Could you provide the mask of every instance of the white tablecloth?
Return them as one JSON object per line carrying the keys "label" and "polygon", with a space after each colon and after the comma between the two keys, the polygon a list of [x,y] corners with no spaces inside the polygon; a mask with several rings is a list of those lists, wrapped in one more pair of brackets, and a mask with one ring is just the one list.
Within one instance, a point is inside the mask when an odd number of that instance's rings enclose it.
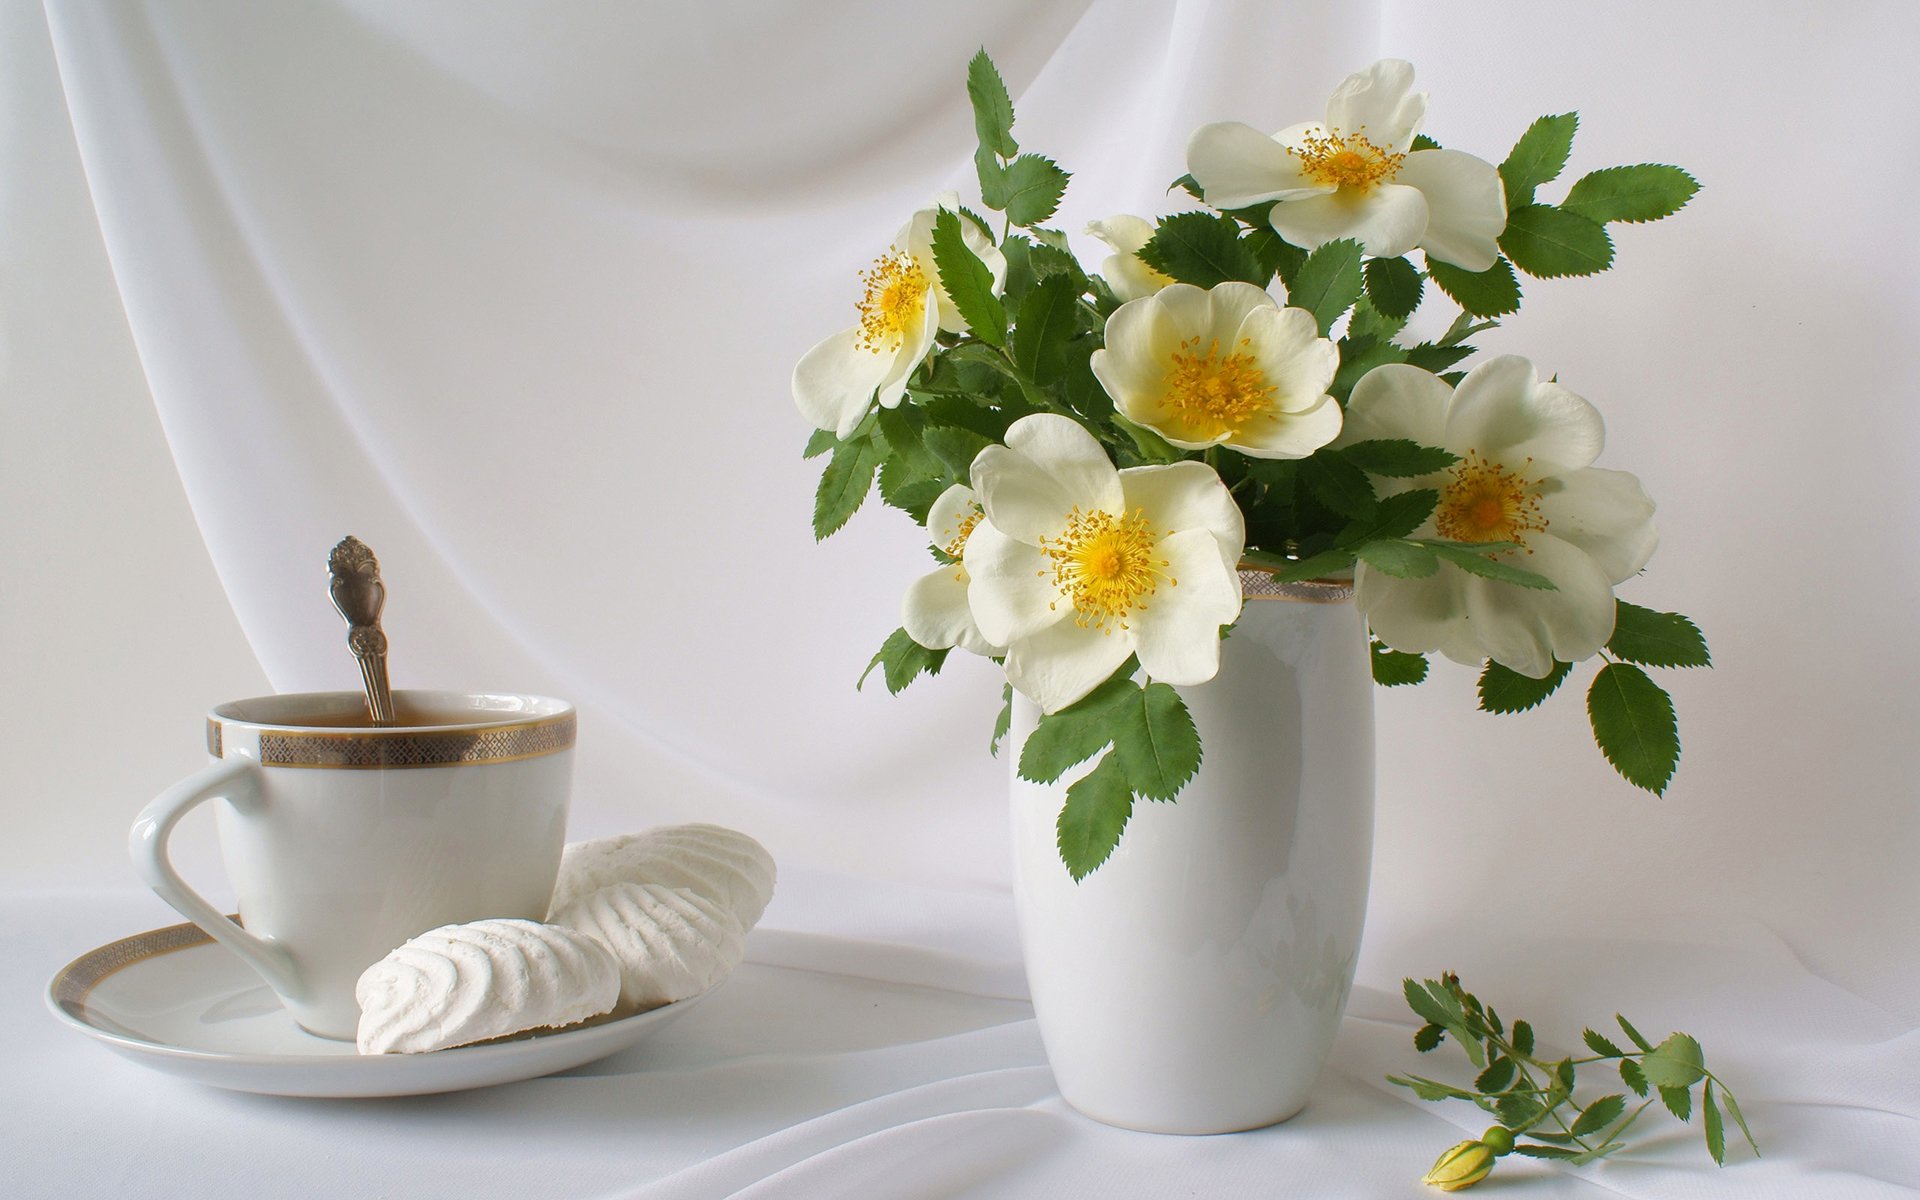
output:
{"label": "white tablecloth", "polygon": [[6,972],[0,1012],[12,1033],[0,1103],[0,1196],[37,1197],[329,1197],[693,1200],[716,1197],[1380,1197],[1433,1195],[1416,1182],[1438,1151],[1485,1126],[1471,1106],[1421,1104],[1382,1077],[1406,1069],[1465,1081],[1464,1059],[1416,1055],[1394,973],[1460,969],[1468,985],[1561,1043],[1622,1009],[1650,1034],[1680,1027],[1703,1040],[1710,1065],[1734,1086],[1766,1154],[1759,1161],[1737,1145],[1717,1170],[1691,1128],[1650,1113],[1630,1154],[1581,1172],[1509,1157],[1483,1195],[1843,1198],[1920,1195],[1920,1032],[1809,972],[1785,944],[1756,926],[1617,940],[1585,931],[1556,944],[1525,933],[1494,942],[1443,930],[1368,946],[1351,1009],[1322,1080],[1305,1113],[1270,1130],[1201,1139],[1108,1129],[1075,1113],[1056,1094],[1021,981],[1010,906],[1002,895],[906,889],[790,872],[741,969],[715,996],[651,1040],[604,1061],[545,1079],[444,1096],[372,1101],[307,1101],[224,1092],[151,1072],[64,1030],[44,1010],[40,992],[57,967],[90,947],[173,919],[145,893],[11,894],[0,899]]}

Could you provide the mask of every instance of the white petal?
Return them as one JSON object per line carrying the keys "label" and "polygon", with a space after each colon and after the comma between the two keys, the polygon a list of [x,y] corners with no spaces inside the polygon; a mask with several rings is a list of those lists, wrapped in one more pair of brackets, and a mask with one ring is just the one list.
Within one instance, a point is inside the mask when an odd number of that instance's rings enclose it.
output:
{"label": "white petal", "polygon": [[1317,405],[1338,370],[1339,352],[1330,339],[1319,337],[1316,317],[1305,309],[1268,307],[1248,312],[1231,340],[1235,346],[1244,340],[1249,343],[1248,350],[1268,384],[1276,387],[1275,406],[1284,411],[1300,411]]}
{"label": "white petal", "polygon": [[[1598,652],[1612,634],[1616,607],[1609,582],[1592,559],[1579,549],[1548,534],[1535,533],[1528,538],[1528,552],[1509,555],[1506,561],[1544,576],[1557,585],[1553,591],[1517,587],[1477,576],[1468,576],[1464,586],[1468,621],[1486,656],[1522,674],[1541,679],[1551,672],[1554,659],[1576,663]],[[1458,570],[1446,564],[1442,571]]]}
{"label": "white petal", "polygon": [[1052,583],[1051,561],[1037,548],[1009,538],[989,522],[983,522],[971,533],[962,560],[969,579],[966,596],[977,627],[988,642],[1004,646],[1047,627],[1073,613],[1071,604]]}
{"label": "white petal", "polygon": [[1209,342],[1216,338],[1220,340],[1223,349],[1230,349],[1239,336],[1243,325],[1251,314],[1264,311],[1279,312],[1279,305],[1265,290],[1252,284],[1239,281],[1226,281],[1206,290],[1207,309],[1205,324],[1198,332]]}
{"label": "white petal", "polygon": [[1329,395],[1323,395],[1316,404],[1304,410],[1276,413],[1273,420],[1256,419],[1242,428],[1227,444],[1233,449],[1251,457],[1273,459],[1301,459],[1341,436],[1344,417],[1338,403]]}
{"label": "white petal", "polygon": [[1390,257],[1403,254],[1414,247],[1427,226],[1427,202],[1417,189],[1396,184],[1381,184],[1358,196],[1345,191],[1276,203],[1269,214],[1269,222],[1286,240],[1310,250],[1337,239],[1352,238],[1360,241],[1367,255]]}
{"label": "white petal", "polygon": [[1302,191],[1323,192],[1331,189],[1313,182],[1302,173],[1300,160],[1274,138],[1238,121],[1203,125],[1191,136],[1186,153],[1189,171],[1201,188],[1206,203],[1217,209],[1241,208]]}
{"label": "white petal", "polygon": [[1430,653],[1444,647],[1465,618],[1463,583],[1466,574],[1443,565],[1434,575],[1417,579],[1398,578],[1376,570],[1362,560],[1355,567],[1355,601],[1376,636],[1391,648],[1412,653]]}
{"label": "white petal", "polygon": [[1108,679],[1134,651],[1133,637],[1123,631],[1108,633],[1096,628],[1081,628],[1073,620],[1063,620],[1029,637],[1013,642],[1006,655],[1005,668],[1009,683],[1039,706],[1044,713],[1052,713],[1077,701]]}
{"label": "white petal", "polygon": [[1236,502],[1213,468],[1202,462],[1188,461],[1125,469],[1119,474],[1127,512],[1142,508],[1151,527],[1163,538],[1183,531],[1202,530],[1213,536],[1224,564],[1236,565],[1244,548],[1245,534],[1244,518]]}
{"label": "white petal", "polygon": [[908,589],[902,605],[902,625],[914,641],[933,650],[957,646],[970,652],[989,657],[1001,654],[1001,649],[990,644],[980,632],[972,616],[968,601],[969,583],[964,567],[950,564],[917,580]]}
{"label": "white petal", "polygon": [[895,245],[904,249],[916,259],[926,277],[934,285],[930,290],[936,306],[938,328],[948,332],[959,333],[967,331],[966,323],[941,285],[932,250],[933,231],[940,211],[946,208],[958,217],[964,243],[990,269],[995,295],[1003,289],[1007,270],[1006,259],[987,233],[959,210],[958,194],[949,191],[941,194],[931,206],[916,211],[896,237]]}
{"label": "white petal", "polygon": [[934,344],[936,327],[936,298],[934,289],[930,289],[925,300],[924,310],[913,323],[902,331],[902,342],[894,352],[891,366],[876,388],[876,398],[883,408],[897,408],[904,397],[908,381]]}
{"label": "white petal", "polygon": [[1152,237],[1155,226],[1141,217],[1120,213],[1103,221],[1098,220],[1088,223],[1087,232],[1113,248],[1116,253],[1104,260],[1100,271],[1121,299],[1127,301],[1149,296],[1173,282],[1171,278],[1150,267],[1139,257],[1138,252]]}
{"label": "white petal", "polygon": [[1406,438],[1427,446],[1442,446],[1446,428],[1446,411],[1453,392],[1446,382],[1430,372],[1405,364],[1387,364],[1371,370],[1357,382],[1349,398],[1339,444],[1346,445],[1365,440]]}
{"label": "white petal", "polygon": [[1395,177],[1396,182],[1420,189],[1428,204],[1427,228],[1418,243],[1428,256],[1476,272],[1491,268],[1499,255],[1498,237],[1505,228],[1507,209],[1502,181],[1495,166],[1465,152],[1445,149],[1427,149],[1409,154]]}
{"label": "white petal", "polygon": [[1423,122],[1427,106],[1426,93],[1410,93],[1415,73],[1411,63],[1395,59],[1382,59],[1363,71],[1352,74],[1338,86],[1327,104],[1327,125],[1346,136],[1363,130],[1370,141],[1390,152],[1405,152]]}
{"label": "white petal", "polygon": [[1588,467],[1550,481],[1541,493],[1540,506],[1550,534],[1575,546],[1591,557],[1610,583],[1617,585],[1642,570],[1657,546],[1658,536],[1652,519],[1656,507],[1636,477],[1626,472]]}
{"label": "white petal", "polygon": [[860,343],[858,327],[826,338],[802,356],[792,375],[792,393],[800,412],[819,429],[833,430],[840,439],[850,435],[865,415],[876,389],[894,369],[896,354],[868,350]]}
{"label": "white petal", "polygon": [[1123,254],[1137,253],[1153,237],[1154,225],[1142,217],[1129,214],[1118,214],[1103,220],[1092,220],[1087,227],[1087,232],[1105,243],[1116,252]]}
{"label": "white petal", "polygon": [[1008,429],[1005,446],[988,446],[972,463],[972,484],[990,521],[1007,535],[1031,545],[1061,532],[1073,510],[1118,512],[1122,496],[1116,470],[1098,442],[1076,421],[1054,414],[1037,414],[1019,419]]}
{"label": "white petal", "polygon": [[1200,530],[1189,530],[1163,539],[1157,548],[1169,564],[1167,571],[1176,584],[1164,584],[1128,618],[1143,671],[1152,678],[1176,685],[1200,684],[1212,679],[1219,667],[1220,627],[1237,619],[1242,602],[1238,573],[1215,553],[1216,545]]}
{"label": "white petal", "polygon": [[1472,369],[1456,388],[1447,411],[1444,447],[1459,454],[1471,449],[1511,471],[1521,471],[1523,461],[1530,457],[1534,464],[1524,472],[1536,478],[1588,466],[1598,455],[1604,443],[1604,426],[1598,411],[1582,398],[1556,384],[1539,382],[1534,366],[1524,357],[1505,355],[1484,362]]}
{"label": "white petal", "polygon": [[979,509],[973,491],[964,484],[954,484],[947,489],[930,505],[926,526],[932,544],[945,549],[960,537],[962,522]]}

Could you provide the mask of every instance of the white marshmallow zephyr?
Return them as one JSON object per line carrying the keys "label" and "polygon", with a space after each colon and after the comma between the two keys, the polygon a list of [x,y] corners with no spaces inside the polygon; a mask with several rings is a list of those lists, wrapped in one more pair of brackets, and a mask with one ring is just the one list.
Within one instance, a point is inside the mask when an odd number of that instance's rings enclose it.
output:
{"label": "white marshmallow zephyr", "polygon": [[620,990],[620,965],[604,945],[579,931],[519,919],[496,919],[439,927],[415,937],[363,972],[355,989],[362,1011],[356,1041],[361,1054],[428,1052],[540,1028],[565,1026],[614,1009]]}
{"label": "white marshmallow zephyr", "polygon": [[716,901],[731,911],[744,931],[756,925],[774,892],[776,869],[773,859],[755,839],[738,831],[707,824],[686,824],[566,845],[550,911],[553,915],[599,889],[615,883],[647,883],[687,889]]}
{"label": "white marshmallow zephyr", "polygon": [[553,921],[601,941],[620,964],[620,1008],[650,1008],[694,996],[726,978],[744,956],[744,929],[731,911],[717,901],[689,889],[652,884],[616,883],[595,891],[554,914]]}

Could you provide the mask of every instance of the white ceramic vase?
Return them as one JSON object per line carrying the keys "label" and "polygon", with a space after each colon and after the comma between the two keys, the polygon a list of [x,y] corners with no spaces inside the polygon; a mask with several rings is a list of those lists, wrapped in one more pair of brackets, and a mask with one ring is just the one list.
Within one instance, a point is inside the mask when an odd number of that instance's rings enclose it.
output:
{"label": "white ceramic vase", "polygon": [[1248,599],[1213,682],[1180,690],[1203,738],[1203,766],[1174,803],[1139,802],[1111,859],[1076,885],[1058,855],[1054,825],[1075,769],[1056,785],[1035,785],[1017,777],[1018,752],[1037,720],[1037,709],[1017,695],[1009,744],[1016,899],[1030,988],[1040,1030],[1062,1096],[1077,1109],[1108,1124],[1163,1133],[1219,1133],[1260,1127],[1288,1119],[1303,1107],[1332,1045],[1351,986],[1365,910],[1372,836],[1374,750],[1371,673],[1364,624],[1346,587],[1274,584],[1268,575],[1242,572]]}

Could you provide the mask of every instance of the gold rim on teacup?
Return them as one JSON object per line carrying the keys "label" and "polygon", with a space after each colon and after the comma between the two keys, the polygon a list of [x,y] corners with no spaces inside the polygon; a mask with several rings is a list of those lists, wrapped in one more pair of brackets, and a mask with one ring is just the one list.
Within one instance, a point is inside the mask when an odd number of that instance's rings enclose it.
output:
{"label": "gold rim on teacup", "polygon": [[[349,719],[366,710],[364,693],[344,692],[268,696],[230,702],[216,707],[208,717],[207,743],[210,756],[222,759],[232,753],[256,758],[265,767],[359,770],[409,769],[502,763],[546,756],[574,747],[578,720],[571,704],[546,697],[512,694],[474,694],[405,690],[393,693],[400,720],[394,726],[341,728],[327,722]],[[409,715],[433,712],[431,722],[406,723]]]}

